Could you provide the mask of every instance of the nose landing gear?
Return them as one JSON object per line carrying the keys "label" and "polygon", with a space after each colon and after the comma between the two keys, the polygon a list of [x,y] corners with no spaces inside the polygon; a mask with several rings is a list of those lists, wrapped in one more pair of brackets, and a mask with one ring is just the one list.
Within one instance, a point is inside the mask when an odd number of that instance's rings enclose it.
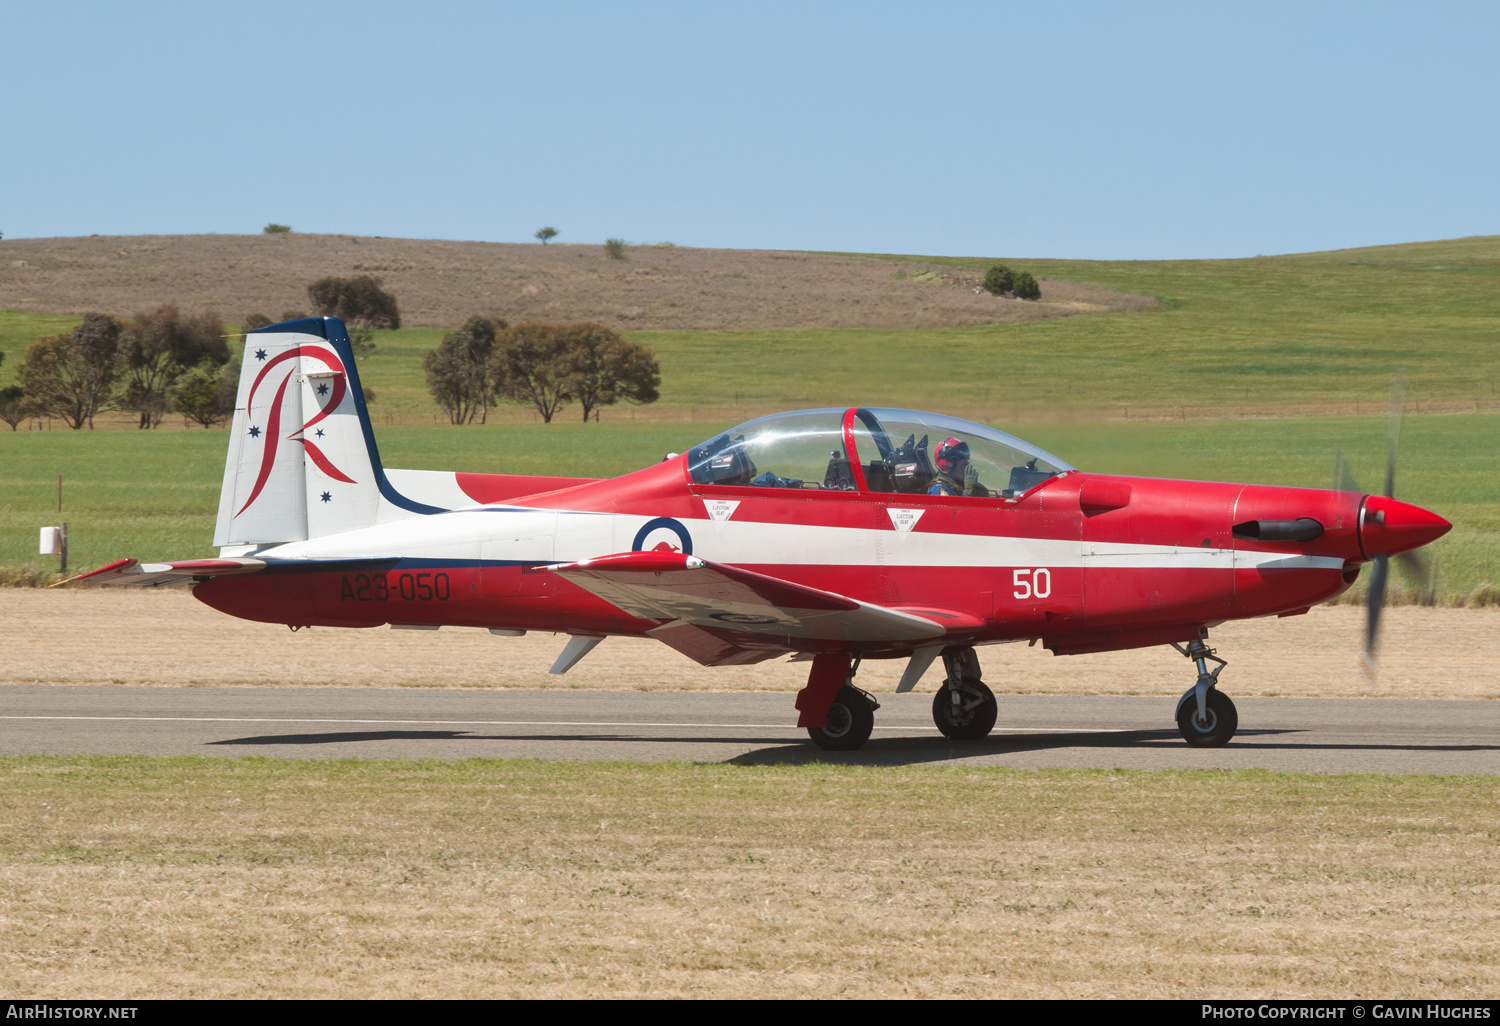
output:
{"label": "nose landing gear", "polygon": [[933,703],[933,718],[938,729],[947,737],[954,740],[978,740],[988,735],[996,722],[998,709],[993,693],[981,680],[978,659],[973,647],[942,654],[948,676],[935,695]]}
{"label": "nose landing gear", "polygon": [[[1192,747],[1220,747],[1226,745],[1236,732],[1238,724],[1237,711],[1232,701],[1216,687],[1218,675],[1228,663],[1206,645],[1204,638],[1200,637],[1185,647],[1172,642],[1172,647],[1197,664],[1199,674],[1197,682],[1183,694],[1178,703],[1175,717],[1181,734],[1186,742]],[[1218,664],[1210,671],[1207,665],[1209,661]]]}

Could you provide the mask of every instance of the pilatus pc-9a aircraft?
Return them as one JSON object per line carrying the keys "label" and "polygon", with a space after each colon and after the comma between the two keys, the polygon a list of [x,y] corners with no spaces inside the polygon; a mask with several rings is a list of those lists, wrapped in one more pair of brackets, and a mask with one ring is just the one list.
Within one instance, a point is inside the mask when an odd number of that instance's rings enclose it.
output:
{"label": "pilatus pc-9a aircraft", "polygon": [[936,726],[951,739],[982,739],[996,722],[997,702],[981,678],[979,648],[1036,640],[1058,656],[1171,644],[1196,666],[1196,681],[1177,702],[1175,721],[1190,746],[1224,746],[1238,728],[1235,704],[1217,687],[1224,664],[1206,644],[1209,629],[1230,619],[1298,614],[1348,588],[1372,560],[1372,624],[1390,556],[1420,547],[1450,530],[1447,521],[1385,494],[1123,477],[1083,472],[1023,441],[980,424],[912,410],[855,407],[794,411],[753,420],[642,470],[605,480],[383,469],[344,325],[330,318],[293,321],[249,332],[215,532],[220,558],[151,564],[127,558],[74,580],[153,586],[189,583],[199,601],[237,617],[298,627],[480,627],[502,635],[545,630],[570,636],[551,671],[561,675],[610,635],[650,636],[706,666],[736,666],[784,656],[811,663],[806,685],[796,696],[799,724],[823,749],[856,750],[870,737],[878,702],[854,683],[862,659],[906,659],[897,692],[910,691],[939,657],[947,675],[932,704]]}

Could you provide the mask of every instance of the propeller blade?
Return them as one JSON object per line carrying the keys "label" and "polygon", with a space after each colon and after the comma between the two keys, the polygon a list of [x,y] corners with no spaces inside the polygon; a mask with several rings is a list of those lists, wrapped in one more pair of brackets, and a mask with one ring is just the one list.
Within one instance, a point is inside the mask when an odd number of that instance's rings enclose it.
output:
{"label": "propeller blade", "polygon": [[1419,550],[1410,550],[1399,554],[1395,558],[1402,571],[1420,590],[1421,605],[1430,606],[1435,605],[1435,587],[1437,572],[1437,559]]}
{"label": "propeller blade", "polygon": [[1385,604],[1389,567],[1389,556],[1376,556],[1372,561],[1373,565],[1367,598],[1367,620],[1365,646],[1362,660],[1367,675],[1374,677],[1377,668],[1376,656],[1381,615]]}
{"label": "propeller blade", "polygon": [[1385,482],[1384,497],[1393,498],[1396,461],[1403,414],[1404,412],[1405,389],[1400,379],[1392,381],[1391,394],[1387,470]]}
{"label": "propeller blade", "polygon": [[1348,461],[1341,450],[1336,449],[1333,476],[1333,491],[1362,492],[1353,474]]}

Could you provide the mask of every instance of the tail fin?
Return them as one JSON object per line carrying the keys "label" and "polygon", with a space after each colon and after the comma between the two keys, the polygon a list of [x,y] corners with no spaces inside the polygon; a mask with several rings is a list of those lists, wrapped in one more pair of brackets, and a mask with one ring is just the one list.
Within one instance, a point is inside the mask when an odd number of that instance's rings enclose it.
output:
{"label": "tail fin", "polygon": [[247,334],[214,542],[218,546],[259,545],[291,542],[371,526],[378,521],[443,510],[414,502],[397,493],[387,482],[378,454],[353,354],[343,322],[335,318],[311,318],[264,327]]}

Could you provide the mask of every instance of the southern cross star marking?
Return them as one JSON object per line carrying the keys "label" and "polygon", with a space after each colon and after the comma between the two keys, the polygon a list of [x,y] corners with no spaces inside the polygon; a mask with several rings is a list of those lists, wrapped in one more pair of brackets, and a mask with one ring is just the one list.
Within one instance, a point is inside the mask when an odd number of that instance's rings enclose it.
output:
{"label": "southern cross star marking", "polygon": [[316,392],[320,396],[326,396],[329,392],[330,389],[328,383],[322,383],[317,386]]}
{"label": "southern cross star marking", "polygon": [[316,437],[321,438],[325,435],[324,429],[317,429],[316,433]]}
{"label": "southern cross star marking", "polygon": [[327,491],[324,491],[321,496],[321,501],[325,503],[331,502],[331,492]]}
{"label": "southern cross star marking", "polygon": [[267,353],[265,349],[258,349],[255,354],[255,359],[262,361],[267,358]]}
{"label": "southern cross star marking", "polygon": [[252,438],[257,438],[260,436],[261,430],[258,426],[250,426],[249,433]]}

